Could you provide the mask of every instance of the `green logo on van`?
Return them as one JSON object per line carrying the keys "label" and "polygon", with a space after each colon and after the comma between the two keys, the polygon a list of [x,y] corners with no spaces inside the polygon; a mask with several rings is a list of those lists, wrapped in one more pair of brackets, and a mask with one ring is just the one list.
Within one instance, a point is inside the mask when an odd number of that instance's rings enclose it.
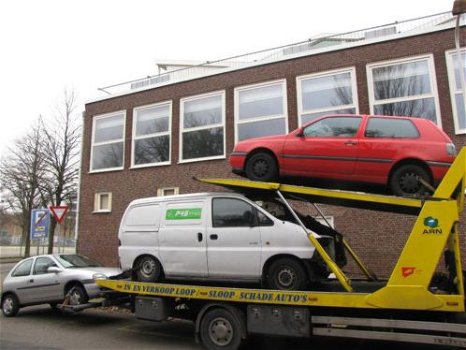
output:
{"label": "green logo on van", "polygon": [[188,208],[184,209],[168,209],[166,212],[166,220],[185,220],[200,219],[202,210],[201,208]]}

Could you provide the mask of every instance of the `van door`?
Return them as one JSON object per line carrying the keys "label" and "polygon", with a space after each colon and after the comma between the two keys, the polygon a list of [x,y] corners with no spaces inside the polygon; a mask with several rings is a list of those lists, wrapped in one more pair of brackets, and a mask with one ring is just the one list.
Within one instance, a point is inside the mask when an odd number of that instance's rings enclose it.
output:
{"label": "van door", "polygon": [[256,209],[249,203],[239,198],[218,197],[212,199],[212,223],[208,226],[207,249],[208,269],[209,277],[220,278],[256,279],[260,277],[261,273],[260,262],[261,264],[261,240],[260,227],[255,222]]}
{"label": "van door", "polygon": [[205,207],[205,199],[199,200],[166,202],[165,204],[159,236],[159,249],[161,257],[161,262],[166,276],[207,277],[206,231],[206,223],[207,211]]}

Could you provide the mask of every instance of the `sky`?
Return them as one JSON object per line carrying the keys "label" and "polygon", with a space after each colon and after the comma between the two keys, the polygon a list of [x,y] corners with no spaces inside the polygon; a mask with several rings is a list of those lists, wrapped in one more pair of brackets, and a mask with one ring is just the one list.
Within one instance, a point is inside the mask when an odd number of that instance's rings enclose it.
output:
{"label": "sky", "polygon": [[0,2],[0,136],[0,157],[8,153],[7,148],[34,126],[40,114],[47,121],[52,119],[66,89],[77,93],[77,112],[79,118],[86,102],[102,95],[97,88],[156,74],[156,61],[179,60],[212,61],[303,41],[323,33],[339,33],[367,28],[439,13],[451,11],[454,0],[332,0],[281,0],[169,0],[165,1],[143,0],[5,0]]}

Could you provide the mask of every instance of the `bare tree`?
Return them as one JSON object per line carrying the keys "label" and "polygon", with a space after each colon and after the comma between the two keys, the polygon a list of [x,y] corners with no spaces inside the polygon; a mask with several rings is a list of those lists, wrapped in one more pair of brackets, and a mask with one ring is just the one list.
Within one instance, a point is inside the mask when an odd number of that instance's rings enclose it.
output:
{"label": "bare tree", "polygon": [[21,214],[20,224],[22,228],[22,239],[25,246],[25,256],[29,256],[30,252],[30,228],[29,223],[31,215],[32,209],[40,207],[44,204],[40,192],[40,185],[45,176],[45,166],[43,146],[41,141],[42,133],[40,128],[41,120],[40,117],[37,126],[23,137],[19,139],[15,142],[14,146],[8,149],[8,156],[2,160],[0,167],[0,181],[2,185],[2,190],[7,193],[6,197],[4,201],[7,207]]}
{"label": "bare tree", "polygon": [[[55,118],[49,123],[43,125],[45,138],[43,139],[44,159],[46,166],[46,178],[41,187],[42,194],[45,201],[54,206],[59,206],[65,204],[71,206],[77,195],[77,181],[79,169],[80,124],[75,114],[76,104],[76,95],[74,91],[65,90],[63,94],[63,100],[59,103]],[[57,222],[52,217],[49,237],[48,252],[53,253],[54,233]]]}

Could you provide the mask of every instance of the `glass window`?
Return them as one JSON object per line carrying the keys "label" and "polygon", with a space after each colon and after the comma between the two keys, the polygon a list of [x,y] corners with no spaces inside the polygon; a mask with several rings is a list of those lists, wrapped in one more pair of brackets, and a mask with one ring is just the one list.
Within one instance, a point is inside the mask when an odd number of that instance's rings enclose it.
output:
{"label": "glass window", "polygon": [[37,258],[34,265],[33,274],[35,275],[48,273],[47,270],[48,268],[53,266],[57,266],[55,262],[51,259],[47,257],[40,257],[38,258]]}
{"label": "glass window", "polygon": [[354,68],[342,70],[309,75],[297,78],[299,124],[303,125],[319,117],[329,114],[353,114],[358,113],[357,108],[357,94]]}
{"label": "glass window", "polygon": [[457,51],[449,51],[446,53],[448,73],[449,82],[454,124],[456,134],[466,134],[466,119],[465,102],[466,98],[464,95],[464,91],[461,82],[462,80],[466,84],[465,78],[466,76],[466,49],[464,48],[460,50],[460,55],[457,54]]}
{"label": "glass window", "polygon": [[157,196],[167,196],[178,195],[179,193],[179,188],[177,187],[172,187],[170,188],[161,188],[157,190]]}
{"label": "glass window", "polygon": [[369,88],[370,92],[371,112],[378,115],[409,116],[414,116],[428,119],[440,125],[440,118],[438,118],[437,105],[437,97],[434,80],[435,76],[433,65],[433,59],[430,55],[429,57],[419,57],[408,60],[377,64],[368,65]]}
{"label": "glass window", "polygon": [[181,101],[181,153],[180,157],[181,161],[194,161],[208,159],[215,159],[225,157],[224,120],[224,92],[183,99]]}
{"label": "glass window", "polygon": [[251,225],[255,219],[253,207],[250,204],[238,199],[224,198],[213,199],[213,208],[212,213],[213,227],[247,227]]}
{"label": "glass window", "polygon": [[365,137],[376,138],[415,138],[419,137],[418,130],[410,120],[397,119],[389,118],[370,118],[368,122],[367,127],[365,133]]}
{"label": "glass window", "polygon": [[17,267],[15,269],[12,273],[12,276],[16,277],[25,276],[29,275],[30,274],[33,260],[31,259],[30,259],[23,262]]}
{"label": "glass window", "polygon": [[119,112],[112,115],[106,116],[98,116],[94,118],[92,141],[91,162],[91,171],[114,170],[123,168],[124,132],[124,126],[125,116],[124,112]]}
{"label": "glass window", "polygon": [[361,121],[361,117],[333,117],[322,119],[304,128],[303,132],[305,137],[354,137],[358,131]]}
{"label": "glass window", "polygon": [[283,81],[274,82],[258,85],[235,88],[235,99],[236,141],[257,137],[285,134],[288,132],[287,126],[285,96],[286,87],[284,79]]}
{"label": "glass window", "polygon": [[132,166],[164,165],[170,163],[170,149],[171,105],[170,101],[165,103],[137,108],[134,111]]}
{"label": "glass window", "polygon": [[96,193],[95,196],[94,208],[94,212],[111,212],[111,209],[112,195],[109,191],[104,193]]}

